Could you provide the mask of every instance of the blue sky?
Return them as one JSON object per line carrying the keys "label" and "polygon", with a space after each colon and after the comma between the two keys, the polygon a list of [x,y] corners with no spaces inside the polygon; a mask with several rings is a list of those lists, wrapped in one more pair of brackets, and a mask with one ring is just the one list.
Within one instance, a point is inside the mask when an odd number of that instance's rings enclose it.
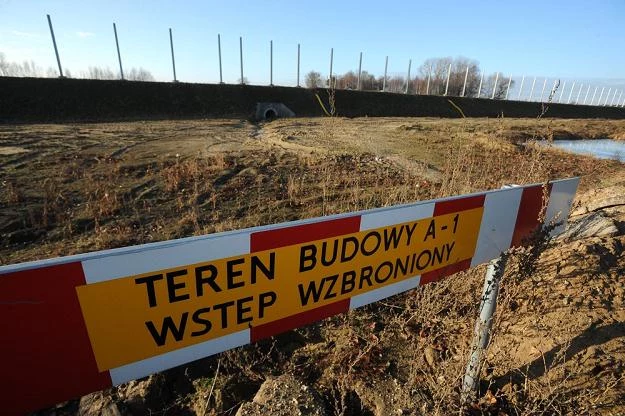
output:
{"label": "blue sky", "polygon": [[254,84],[267,84],[269,80],[269,40],[274,42],[274,84],[295,84],[297,43],[301,43],[302,75],[313,69],[328,74],[330,48],[334,48],[334,70],[339,73],[358,68],[358,54],[363,51],[363,68],[377,75],[383,74],[385,56],[389,55],[389,74],[405,73],[409,59],[413,60],[413,74],[422,61],[430,57],[463,56],[479,61],[481,68],[489,72],[566,79],[625,86],[625,0],[583,1],[532,1],[512,2],[467,0],[463,1],[324,1],[305,2],[294,0],[253,1],[231,0],[221,1],[41,0],[0,0],[0,51],[11,61],[32,60],[44,67],[56,66],[45,14],[51,14],[63,65],[75,75],[90,66],[109,67],[116,71],[117,63],[112,24],[117,23],[124,69],[141,66],[151,71],[157,80],[168,81],[172,79],[168,27],[173,29],[178,80],[192,82],[217,82],[219,78],[217,58],[217,33],[221,34],[225,82],[235,82],[239,77],[239,36],[243,36],[245,76]]}

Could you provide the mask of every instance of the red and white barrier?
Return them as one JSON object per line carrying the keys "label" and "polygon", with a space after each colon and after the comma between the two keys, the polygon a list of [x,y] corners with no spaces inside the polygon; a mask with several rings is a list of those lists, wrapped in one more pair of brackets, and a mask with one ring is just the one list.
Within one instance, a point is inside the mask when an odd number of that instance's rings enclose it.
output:
{"label": "red and white barrier", "polygon": [[242,230],[0,267],[0,368],[4,369],[0,384],[3,412],[20,414],[103,389],[243,345],[409,290],[498,257],[501,252],[520,244],[538,226],[544,193],[548,198],[545,219],[563,221],[552,233],[563,231],[579,180],[575,178],[539,185],[516,187],[476,194]]}

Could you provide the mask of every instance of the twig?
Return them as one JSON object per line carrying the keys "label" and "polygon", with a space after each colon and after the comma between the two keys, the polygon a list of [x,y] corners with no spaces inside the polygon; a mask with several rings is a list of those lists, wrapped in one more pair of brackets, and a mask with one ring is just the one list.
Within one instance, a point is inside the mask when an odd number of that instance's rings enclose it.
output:
{"label": "twig", "polygon": [[215,384],[219,374],[221,358],[220,360],[219,358],[215,374],[209,393],[208,397],[207,397],[203,413],[203,416],[206,415],[206,411],[208,407],[210,399],[212,396]]}

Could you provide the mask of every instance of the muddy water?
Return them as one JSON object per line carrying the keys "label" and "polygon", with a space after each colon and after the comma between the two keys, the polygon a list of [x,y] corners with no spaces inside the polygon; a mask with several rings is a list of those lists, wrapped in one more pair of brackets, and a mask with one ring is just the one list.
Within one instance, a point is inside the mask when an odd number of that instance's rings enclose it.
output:
{"label": "muddy water", "polygon": [[563,150],[575,153],[582,154],[591,155],[598,158],[605,159],[614,159],[625,163],[625,142],[623,142],[607,139],[602,139],[598,140],[554,140],[553,145]]}

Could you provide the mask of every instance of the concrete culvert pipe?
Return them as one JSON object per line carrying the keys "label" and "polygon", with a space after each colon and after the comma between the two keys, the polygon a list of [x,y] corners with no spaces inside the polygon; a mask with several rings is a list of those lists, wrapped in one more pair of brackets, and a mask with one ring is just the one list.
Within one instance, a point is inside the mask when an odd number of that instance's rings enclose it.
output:
{"label": "concrete culvert pipe", "polygon": [[279,118],[294,117],[295,113],[282,103],[257,103],[256,110],[255,118],[257,121],[261,121],[265,120],[270,121]]}
{"label": "concrete culvert pipe", "polygon": [[270,108],[266,110],[264,116],[264,120],[270,121],[276,119],[278,115],[277,114],[275,110]]}

